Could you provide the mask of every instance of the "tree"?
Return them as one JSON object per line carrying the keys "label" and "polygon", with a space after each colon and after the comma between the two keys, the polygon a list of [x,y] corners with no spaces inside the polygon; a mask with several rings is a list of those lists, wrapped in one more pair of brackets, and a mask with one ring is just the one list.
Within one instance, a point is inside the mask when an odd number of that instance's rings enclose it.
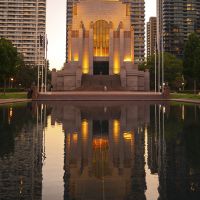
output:
{"label": "tree", "polygon": [[37,84],[37,75],[38,67],[34,65],[27,65],[24,63],[21,65],[20,65],[15,76],[15,80],[16,84],[21,86],[22,87],[26,88],[30,88],[33,83]]}
{"label": "tree", "polygon": [[186,79],[188,83],[188,88],[192,88],[192,85],[194,85],[194,90],[196,90],[196,84],[200,85],[200,39],[196,33],[192,33],[191,35],[190,33],[188,40],[185,45],[184,51],[183,64],[183,70],[184,76]]}
{"label": "tree", "polygon": [[[35,82],[35,86],[37,84],[38,74],[38,66],[37,66],[33,64],[35,63],[27,65],[23,61],[18,68],[17,72],[15,76],[15,83],[20,86],[26,88],[30,88]],[[50,84],[51,82],[51,73],[49,69],[49,62],[47,62],[47,84]],[[45,67],[44,69],[44,76],[45,74]],[[40,76],[40,80],[41,82],[41,78]]]}
{"label": "tree", "polygon": [[4,92],[5,94],[6,80],[9,78],[14,75],[17,69],[17,68],[19,61],[19,55],[16,48],[14,47],[10,41],[3,38],[1,38],[0,41],[0,74],[1,78],[4,82]]}
{"label": "tree", "polygon": [[[164,53],[164,73],[165,83],[167,82],[171,89],[178,89],[180,85],[179,82],[181,78],[182,81],[183,68],[183,64],[181,59],[179,59],[175,56],[169,53]],[[142,70],[149,69],[150,75],[150,88],[153,89],[154,89],[155,83],[155,56],[153,55],[144,63],[139,66],[139,69]]]}

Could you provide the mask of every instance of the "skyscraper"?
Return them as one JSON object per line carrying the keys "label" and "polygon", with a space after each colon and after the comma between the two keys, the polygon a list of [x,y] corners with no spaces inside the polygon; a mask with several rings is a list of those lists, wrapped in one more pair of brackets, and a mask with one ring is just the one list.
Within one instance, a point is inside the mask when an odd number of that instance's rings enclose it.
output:
{"label": "skyscraper", "polygon": [[134,26],[134,49],[135,61],[136,63],[140,63],[144,61],[145,49],[145,0],[122,0],[122,2],[126,3],[130,3],[130,5],[131,11],[130,9],[131,17],[131,25]]}
{"label": "skyscraper", "polygon": [[0,0],[0,36],[12,41],[13,44],[23,56],[26,64],[34,65],[38,65],[42,66],[44,63],[44,58],[45,50],[40,41],[40,37],[45,35],[46,17],[46,0],[19,0],[15,1],[5,0]]}
{"label": "skyscraper", "polygon": [[[131,25],[134,26],[134,49],[135,63],[139,63],[144,61],[145,49],[145,1],[143,0],[117,0],[125,3],[129,3],[130,5]],[[67,31],[68,33],[68,29],[71,24],[72,20],[73,5],[76,1],[77,2],[82,0],[67,0]],[[66,59],[68,62],[68,57],[67,48],[66,49]],[[68,46],[68,37],[66,40],[66,46]],[[112,1],[114,0],[110,0]]]}
{"label": "skyscraper", "polygon": [[155,17],[150,17],[149,22],[147,22],[147,58],[152,57],[150,56],[154,55],[155,51],[156,41],[157,25],[157,18]]}
{"label": "skyscraper", "polygon": [[164,51],[171,53],[179,57],[183,57],[183,51],[185,42],[186,42],[188,37],[191,33],[195,32],[200,35],[200,1],[198,0],[158,0],[157,6],[158,12],[159,26],[158,24],[159,29],[159,33],[161,36],[163,32],[163,37]]}

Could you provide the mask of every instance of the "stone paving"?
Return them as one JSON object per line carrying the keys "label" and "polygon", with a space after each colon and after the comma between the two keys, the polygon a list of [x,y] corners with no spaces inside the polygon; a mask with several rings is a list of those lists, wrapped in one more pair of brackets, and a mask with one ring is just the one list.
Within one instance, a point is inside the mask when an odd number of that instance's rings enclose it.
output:
{"label": "stone paving", "polygon": [[64,92],[54,92],[40,93],[37,99],[35,100],[64,100],[83,101],[85,100],[90,101],[95,100],[93,101],[100,100],[120,101],[133,100],[163,100],[165,99],[161,93],[149,92],[142,92],[124,91],[68,91]]}

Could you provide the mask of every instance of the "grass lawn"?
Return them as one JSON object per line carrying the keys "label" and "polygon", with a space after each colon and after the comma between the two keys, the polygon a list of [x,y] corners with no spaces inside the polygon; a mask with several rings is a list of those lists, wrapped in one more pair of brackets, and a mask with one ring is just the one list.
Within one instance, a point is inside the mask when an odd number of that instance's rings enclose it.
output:
{"label": "grass lawn", "polygon": [[170,96],[170,98],[179,99],[183,98],[186,99],[198,99],[196,100],[200,99],[200,95],[196,94],[189,94],[175,93],[171,93]]}
{"label": "grass lawn", "polygon": [[18,92],[14,93],[5,93],[7,94],[0,93],[0,99],[26,99],[27,98],[27,94],[25,92],[21,92],[17,93]]}

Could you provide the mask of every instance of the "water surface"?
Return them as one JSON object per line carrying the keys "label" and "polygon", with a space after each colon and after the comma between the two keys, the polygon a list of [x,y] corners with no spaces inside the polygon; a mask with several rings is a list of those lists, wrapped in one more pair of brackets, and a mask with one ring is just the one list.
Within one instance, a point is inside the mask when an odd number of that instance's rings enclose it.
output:
{"label": "water surface", "polygon": [[118,200],[158,200],[200,199],[200,108],[195,105],[171,104],[144,102],[50,102],[39,104],[34,103],[0,106],[0,200],[18,199],[33,200]]}

